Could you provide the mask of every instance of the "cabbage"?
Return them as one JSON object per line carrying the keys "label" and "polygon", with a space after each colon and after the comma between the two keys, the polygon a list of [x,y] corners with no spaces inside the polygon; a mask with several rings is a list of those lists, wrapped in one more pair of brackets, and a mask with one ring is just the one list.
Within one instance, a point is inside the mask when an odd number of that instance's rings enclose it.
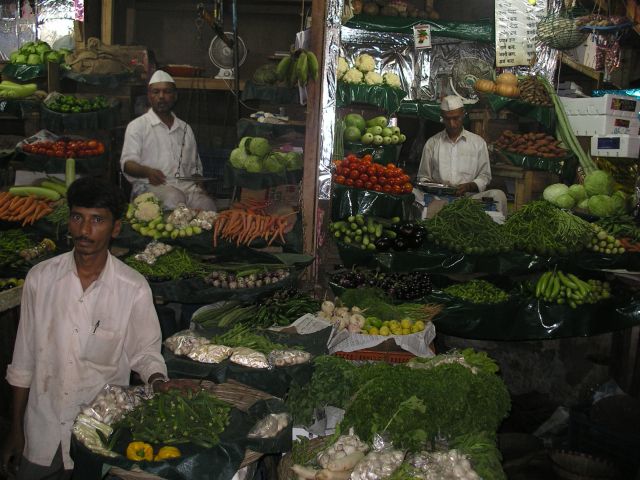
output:
{"label": "cabbage", "polygon": [[605,217],[614,214],[615,205],[612,200],[612,198],[606,195],[595,195],[589,198],[588,203],[589,211],[593,214],[601,217]]}
{"label": "cabbage", "polygon": [[569,192],[568,190],[569,195],[571,195],[577,203],[578,203],[587,198],[587,194],[585,189],[583,185],[578,184],[574,184],[569,187]]}
{"label": "cabbage", "polygon": [[238,146],[241,148],[245,149],[246,153],[248,154],[250,153],[248,144],[252,139],[252,137],[243,137],[240,141]]}
{"label": "cabbage", "polygon": [[286,168],[289,170],[298,170],[303,168],[303,158],[301,153],[291,151],[285,154],[286,158]]}
{"label": "cabbage", "polygon": [[256,138],[252,138],[250,142],[248,142],[249,148],[249,152],[253,155],[257,156],[261,158],[266,156],[271,150],[271,146],[266,138],[258,137],[254,137]]}
{"label": "cabbage", "polygon": [[255,84],[260,85],[274,85],[277,81],[276,66],[272,64],[266,64],[268,65],[263,65],[257,68],[253,75],[253,80]]}
{"label": "cabbage", "polygon": [[272,173],[276,173],[283,172],[285,168],[286,159],[283,154],[277,152],[273,152],[267,156],[263,163],[264,170]]}
{"label": "cabbage", "polygon": [[578,203],[577,207],[584,210],[588,210],[588,201],[590,201],[586,198],[584,199]]}
{"label": "cabbage", "polygon": [[601,170],[597,170],[585,176],[584,185],[586,192],[589,197],[596,195],[611,195],[613,192],[613,180],[609,174]]}
{"label": "cabbage", "polygon": [[258,173],[262,171],[262,162],[258,156],[252,155],[248,155],[245,162],[245,168],[247,172]]}
{"label": "cabbage", "polygon": [[[626,211],[626,199],[623,192],[617,192],[609,198],[611,198],[613,213],[616,214],[624,214]],[[622,195],[618,195],[618,193],[622,193]]]}
{"label": "cabbage", "polygon": [[547,186],[543,192],[543,198],[547,201],[555,205],[556,203],[556,199],[560,196],[568,193],[570,188],[561,183],[557,183]]}
{"label": "cabbage", "polygon": [[245,163],[247,159],[247,155],[244,148],[239,147],[231,151],[230,158],[230,162],[233,167],[239,169],[245,169]]}
{"label": "cabbage", "polygon": [[554,204],[560,208],[569,209],[573,208],[575,204],[575,200],[568,192],[557,197]]}

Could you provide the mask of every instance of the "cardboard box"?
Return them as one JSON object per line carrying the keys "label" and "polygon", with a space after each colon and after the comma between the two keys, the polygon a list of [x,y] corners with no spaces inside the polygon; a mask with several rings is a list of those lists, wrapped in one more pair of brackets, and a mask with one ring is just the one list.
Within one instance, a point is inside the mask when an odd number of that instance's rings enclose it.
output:
{"label": "cardboard box", "polygon": [[597,38],[595,34],[590,34],[582,44],[575,48],[568,51],[568,55],[579,64],[586,66],[595,70],[601,70],[602,68],[601,62],[597,57]]}
{"label": "cardboard box", "polygon": [[596,135],[591,138],[591,156],[615,157],[632,158],[637,159],[640,153],[640,136],[636,135],[603,135],[605,136]]}
{"label": "cardboard box", "polygon": [[564,106],[567,115],[610,115],[618,117],[637,119],[640,111],[640,99],[631,96],[607,94],[601,97],[573,98],[559,97]]}
{"label": "cardboard box", "polygon": [[568,115],[568,119],[574,134],[583,136],[617,134],[640,135],[640,122],[638,119],[628,118],[606,115]]}

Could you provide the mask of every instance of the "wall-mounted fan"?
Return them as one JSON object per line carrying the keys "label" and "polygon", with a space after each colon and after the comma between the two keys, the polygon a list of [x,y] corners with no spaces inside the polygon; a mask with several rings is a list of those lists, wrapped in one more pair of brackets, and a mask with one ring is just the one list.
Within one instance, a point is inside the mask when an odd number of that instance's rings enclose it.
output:
{"label": "wall-mounted fan", "polygon": [[[213,38],[209,47],[209,57],[212,63],[220,69],[215,78],[220,79],[233,79],[235,72],[233,71],[234,65],[234,53],[233,32],[224,32],[224,38],[218,35]],[[242,39],[238,36],[237,40],[238,56],[238,66],[242,65],[246,59],[247,53],[246,47]]]}
{"label": "wall-mounted fan", "polygon": [[495,76],[495,71],[492,65],[485,61],[478,58],[468,57],[470,58],[462,58],[456,63],[452,69],[450,80],[450,85],[454,93],[462,98],[464,103],[473,103],[477,102],[477,95],[473,87],[477,79],[493,79]]}

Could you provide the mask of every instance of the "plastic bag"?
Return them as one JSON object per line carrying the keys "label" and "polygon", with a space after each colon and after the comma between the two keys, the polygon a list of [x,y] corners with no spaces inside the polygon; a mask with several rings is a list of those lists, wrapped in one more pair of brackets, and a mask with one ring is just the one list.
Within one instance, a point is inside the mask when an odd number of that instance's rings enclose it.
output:
{"label": "plastic bag", "polygon": [[208,344],[203,344],[192,349],[187,355],[190,359],[203,363],[219,363],[227,359],[232,354],[233,350],[232,348],[222,345]]}
{"label": "plastic bag", "polygon": [[200,346],[209,344],[210,340],[197,334],[190,330],[183,330],[185,331],[178,332],[165,340],[165,344],[166,348],[176,355],[188,355],[195,349]]}
{"label": "plastic bag", "polygon": [[291,418],[289,414],[285,412],[282,413],[270,414],[258,421],[249,433],[247,438],[272,438],[289,425]]}
{"label": "plastic bag", "polygon": [[114,430],[110,426],[82,413],[77,416],[72,430],[74,435],[88,448],[95,453],[106,456],[113,457],[117,457],[119,454],[108,449],[98,431],[102,432],[104,438],[109,438]]}
{"label": "plastic bag", "polygon": [[270,364],[276,367],[280,367],[305,363],[311,359],[310,353],[300,350],[275,350],[269,353],[268,360]]}
{"label": "plastic bag", "polygon": [[106,384],[103,388],[96,396],[91,403],[83,408],[81,413],[89,417],[104,423],[110,425],[122,418],[126,413],[131,411],[143,401],[151,397],[154,393],[146,386],[123,386]]}
{"label": "plastic bag", "polygon": [[266,356],[262,353],[246,347],[239,347],[234,349],[230,359],[231,362],[244,366],[252,368],[265,369],[271,368]]}
{"label": "plastic bag", "polygon": [[403,451],[394,449],[392,445],[379,435],[375,435],[373,442],[374,449],[365,456],[355,467],[350,478],[352,480],[376,480],[386,478],[392,474],[404,461],[405,455]]}

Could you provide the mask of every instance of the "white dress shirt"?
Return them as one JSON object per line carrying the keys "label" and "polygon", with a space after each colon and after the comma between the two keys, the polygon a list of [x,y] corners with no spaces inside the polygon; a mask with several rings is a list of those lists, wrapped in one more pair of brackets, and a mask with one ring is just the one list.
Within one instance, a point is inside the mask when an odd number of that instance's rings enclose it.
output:
{"label": "white dress shirt", "polygon": [[[131,160],[145,166],[160,170],[164,173],[168,184],[175,185],[182,190],[192,185],[192,182],[182,182],[175,180],[175,176],[187,177],[196,174],[203,174],[202,165],[197,149],[196,139],[190,126],[178,118],[172,113],[174,119],[171,129],[159,118],[153,110],[149,109],[147,113],[131,121],[127,126],[120,161],[123,172],[125,163]],[[125,173],[125,177],[132,183],[140,182],[148,184],[148,179],[133,177]],[[180,171],[177,170],[180,163]]]}
{"label": "white dress shirt", "polygon": [[105,384],[129,385],[130,370],[138,372],[145,383],[152,373],[162,373],[166,376],[166,367],[161,352],[161,332],[149,285],[140,274],[110,255],[100,276],[83,292],[72,251],[39,263],[30,270],[24,283],[20,318],[12,363],[8,366],[6,379],[11,385],[30,389],[24,424],[26,442],[24,456],[33,463],[49,466],[61,442],[65,468],[72,468],[73,464],[69,454],[72,424],[83,405],[91,401]]}
{"label": "white dress shirt", "polygon": [[424,148],[417,176],[419,181],[431,181],[456,186],[464,183],[475,182],[479,192],[483,192],[491,180],[491,173],[487,145],[483,138],[473,133],[463,129],[460,135],[455,142],[450,139],[445,129],[427,140]]}

